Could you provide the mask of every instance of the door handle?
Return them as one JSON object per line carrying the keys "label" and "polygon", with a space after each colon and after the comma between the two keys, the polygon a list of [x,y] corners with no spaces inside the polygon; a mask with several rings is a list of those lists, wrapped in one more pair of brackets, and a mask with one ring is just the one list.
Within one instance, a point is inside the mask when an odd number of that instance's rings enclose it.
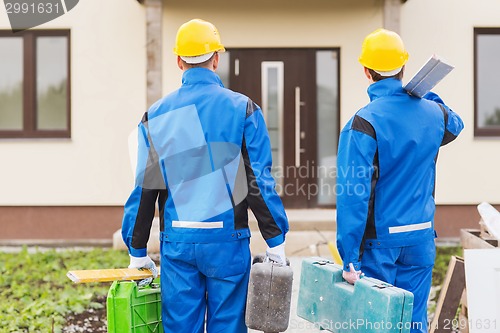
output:
{"label": "door handle", "polygon": [[305,152],[305,149],[301,148],[301,139],[305,138],[305,132],[301,131],[301,117],[300,119],[301,111],[301,106],[305,105],[305,103],[301,101],[301,91],[300,87],[295,87],[295,166],[300,168],[301,163],[300,154]]}

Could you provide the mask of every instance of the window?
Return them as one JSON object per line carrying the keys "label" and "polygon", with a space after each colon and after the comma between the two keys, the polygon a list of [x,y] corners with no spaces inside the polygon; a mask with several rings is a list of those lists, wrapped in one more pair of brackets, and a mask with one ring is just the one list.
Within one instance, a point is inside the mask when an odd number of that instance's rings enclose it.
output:
{"label": "window", "polygon": [[316,67],[317,123],[317,157],[318,165],[317,186],[321,189],[333,189],[319,191],[318,196],[318,204],[323,206],[336,204],[336,173],[337,151],[339,132],[339,99],[338,95],[339,87],[339,50],[316,50]]}
{"label": "window", "polygon": [[498,66],[498,59],[500,52],[500,28],[474,28],[474,35],[475,76],[474,88],[475,92],[475,123],[474,132],[475,136],[500,136],[500,93],[500,83],[497,78],[500,77],[500,66]]}
{"label": "window", "polygon": [[0,138],[63,138],[70,137],[70,32],[66,30],[29,30],[14,34],[10,31],[0,31]]}

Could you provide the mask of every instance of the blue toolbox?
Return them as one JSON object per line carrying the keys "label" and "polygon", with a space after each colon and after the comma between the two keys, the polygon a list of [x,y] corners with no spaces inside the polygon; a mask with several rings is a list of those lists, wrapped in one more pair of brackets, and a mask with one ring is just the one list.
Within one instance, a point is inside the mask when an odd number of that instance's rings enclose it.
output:
{"label": "blue toolbox", "polygon": [[363,332],[378,333],[403,333],[410,332],[413,306],[413,294],[410,292],[373,278],[363,277],[352,286],[342,278],[342,266],[322,258],[305,258],[302,263],[297,311],[297,315],[313,323],[315,327],[337,333],[359,333]]}

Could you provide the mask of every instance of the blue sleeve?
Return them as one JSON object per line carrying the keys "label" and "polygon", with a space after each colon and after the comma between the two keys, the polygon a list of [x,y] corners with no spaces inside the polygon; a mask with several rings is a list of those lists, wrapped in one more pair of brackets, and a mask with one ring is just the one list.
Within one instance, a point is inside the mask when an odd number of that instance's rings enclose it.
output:
{"label": "blue sleeve", "polygon": [[[373,191],[372,182],[374,172],[379,172],[374,167],[377,154],[377,145],[374,130],[367,121],[355,115],[346,126],[340,134],[337,162],[337,245],[344,264],[344,270],[349,270],[348,263],[353,263],[355,269],[359,271],[362,252],[362,244],[369,213],[370,200]],[[366,128],[352,126],[356,119],[364,124]]]}
{"label": "blue sleeve", "polygon": [[448,114],[446,125],[446,132],[453,136],[453,139],[457,137],[460,133],[463,130],[464,126],[463,122],[460,116],[450,109],[448,108],[447,112]]}
{"label": "blue sleeve", "polygon": [[445,125],[445,131],[442,143],[441,145],[445,145],[454,140],[460,133],[463,130],[464,126],[463,122],[460,116],[449,108],[439,96],[433,92],[429,92],[423,97],[426,99],[431,100],[441,105],[444,117]]}
{"label": "blue sleeve", "polygon": [[268,246],[274,247],[283,243],[285,239],[285,235],[288,231],[288,220],[281,200],[275,189],[276,184],[274,179],[271,174],[271,168],[272,162],[270,141],[265,123],[263,117],[262,112],[258,106],[249,100],[247,108],[247,116],[245,122],[242,151],[247,178],[248,188],[248,193],[246,199],[247,203],[257,219],[260,231]]}
{"label": "blue sleeve", "polygon": [[131,255],[137,257],[142,257],[147,255],[147,243],[149,239],[151,227],[155,212],[155,206],[160,190],[149,186],[152,182],[151,179],[158,178],[156,174],[159,169],[153,165],[154,159],[151,158],[152,152],[147,137],[147,128],[141,122],[138,132],[138,156],[135,186],[124,207],[124,214],[122,222],[122,237]]}

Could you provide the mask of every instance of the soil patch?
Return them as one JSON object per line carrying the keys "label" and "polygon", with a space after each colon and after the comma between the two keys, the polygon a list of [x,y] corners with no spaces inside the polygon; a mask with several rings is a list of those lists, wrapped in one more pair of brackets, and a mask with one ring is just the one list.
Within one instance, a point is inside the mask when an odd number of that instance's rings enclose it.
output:
{"label": "soil patch", "polygon": [[78,333],[82,332],[87,333],[101,333],[99,332],[107,333],[106,305],[106,295],[102,295],[97,297],[92,301],[103,304],[103,307],[99,309],[89,309],[81,313],[77,314],[70,314],[67,318],[66,326],[62,330],[63,333]]}

